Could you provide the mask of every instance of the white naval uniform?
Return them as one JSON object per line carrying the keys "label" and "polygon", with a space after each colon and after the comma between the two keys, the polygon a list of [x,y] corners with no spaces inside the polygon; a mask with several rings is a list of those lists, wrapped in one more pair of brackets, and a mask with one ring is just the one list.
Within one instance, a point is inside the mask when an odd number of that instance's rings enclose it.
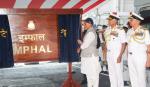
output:
{"label": "white naval uniform", "polygon": [[[122,61],[121,63],[117,63],[117,58],[118,58],[121,51],[122,43],[125,43],[126,41],[126,35],[124,30],[122,29],[123,30],[119,29],[117,26],[113,29],[109,28],[104,32],[104,36],[106,41],[107,51],[107,59],[108,65],[109,75],[111,86],[112,87],[124,87],[123,76],[123,72]],[[119,35],[117,36],[110,35],[111,31],[112,32],[112,31],[117,33]]]}
{"label": "white naval uniform", "polygon": [[[82,57],[81,55],[81,73],[86,74],[88,83],[88,87],[99,87],[99,74],[101,70],[101,68],[99,62],[98,56],[95,56],[93,53],[91,57]],[[94,32],[89,32],[88,34],[84,36],[83,43],[81,44],[81,48],[82,50],[85,49],[90,46],[90,44],[94,41],[95,37],[96,36],[92,33]]]}
{"label": "white naval uniform", "polygon": [[[101,57],[101,61],[104,61],[103,52],[102,50],[102,46],[100,46],[99,49],[99,56]],[[103,43],[104,43],[104,40],[102,39],[103,37],[102,38],[102,33],[99,33],[100,42]]]}
{"label": "white naval uniform", "polygon": [[[129,73],[132,87],[146,87],[146,70],[145,66],[147,58],[147,52],[146,54],[147,46],[148,45],[150,44],[150,35],[148,30],[143,28],[144,27],[139,26],[136,30],[130,29],[127,34],[128,51],[128,59]],[[139,34],[140,35],[135,34],[137,31]]]}

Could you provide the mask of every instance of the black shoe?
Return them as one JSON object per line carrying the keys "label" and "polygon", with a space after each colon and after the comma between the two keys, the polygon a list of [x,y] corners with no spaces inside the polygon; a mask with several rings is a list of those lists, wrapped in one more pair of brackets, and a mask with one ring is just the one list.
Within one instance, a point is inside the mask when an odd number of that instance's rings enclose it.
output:
{"label": "black shoe", "polygon": [[100,73],[104,74],[105,71],[101,71]]}
{"label": "black shoe", "polygon": [[104,74],[109,74],[108,71],[104,71]]}
{"label": "black shoe", "polygon": [[124,86],[129,86],[130,84],[130,82],[128,81],[124,81]]}
{"label": "black shoe", "polygon": [[83,74],[82,80],[81,84],[87,84],[87,79],[85,74]]}
{"label": "black shoe", "polygon": [[87,84],[87,80],[85,79],[83,79],[81,83],[83,86],[83,84]]}
{"label": "black shoe", "polygon": [[73,71],[72,70],[72,74],[75,74],[77,72]]}

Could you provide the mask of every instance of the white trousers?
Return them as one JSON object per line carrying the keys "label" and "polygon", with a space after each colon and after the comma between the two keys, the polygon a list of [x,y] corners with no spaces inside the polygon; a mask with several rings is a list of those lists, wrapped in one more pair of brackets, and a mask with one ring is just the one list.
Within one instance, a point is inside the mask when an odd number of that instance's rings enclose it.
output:
{"label": "white trousers", "polygon": [[146,59],[146,54],[138,53],[133,54],[135,53],[130,53],[132,54],[128,54],[128,59],[129,73],[131,83],[132,87],[146,87],[146,68],[145,67],[146,61],[147,57]]}
{"label": "white trousers", "polygon": [[117,58],[113,58],[113,53],[112,55],[108,55],[107,58],[108,65],[109,77],[111,85],[111,87],[124,87],[123,76],[123,70],[122,63],[117,63]]}
{"label": "white trousers", "polygon": [[98,57],[93,56],[91,57],[82,57],[81,60],[81,73],[86,74],[88,85],[88,87],[99,87],[99,74],[101,70],[101,69]]}
{"label": "white trousers", "polygon": [[99,87],[99,74],[98,74],[96,75],[95,76],[95,77],[89,75],[85,76],[87,77],[87,81],[88,85],[87,83],[88,87]]}

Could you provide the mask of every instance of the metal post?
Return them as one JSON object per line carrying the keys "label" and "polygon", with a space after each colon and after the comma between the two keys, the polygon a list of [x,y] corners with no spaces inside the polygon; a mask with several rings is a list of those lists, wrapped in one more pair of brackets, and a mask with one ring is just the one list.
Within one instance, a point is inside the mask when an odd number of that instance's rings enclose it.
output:
{"label": "metal post", "polygon": [[64,82],[62,87],[81,87],[80,84],[79,84],[73,80],[72,75],[72,63],[70,61],[68,64],[69,68],[68,77],[66,81]]}

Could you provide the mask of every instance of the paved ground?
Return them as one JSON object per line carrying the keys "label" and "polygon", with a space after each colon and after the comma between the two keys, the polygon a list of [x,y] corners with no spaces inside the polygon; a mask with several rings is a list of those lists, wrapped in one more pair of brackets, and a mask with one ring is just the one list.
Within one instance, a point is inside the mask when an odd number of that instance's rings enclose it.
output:
{"label": "paved ground", "polygon": [[[20,64],[16,64],[15,67],[11,68],[0,69],[0,87],[62,87],[63,82],[67,79],[67,65],[69,65],[65,63],[51,62],[44,62],[44,63],[28,65]],[[73,78],[76,82],[81,83],[81,79],[82,75],[80,72],[80,64],[78,63],[73,63],[73,72],[76,72],[74,73],[73,74]],[[100,83],[99,87],[110,87],[110,84],[109,79],[107,75],[100,74]],[[127,67],[124,67],[124,77],[129,77],[128,76],[127,70],[128,71]],[[148,70],[147,73],[147,80],[149,84],[150,82],[150,78],[149,80],[150,74],[150,70]],[[85,84],[80,87],[87,87],[86,84]],[[132,87],[130,86],[124,86],[127,87]],[[149,87],[150,87],[150,86],[146,86]],[[129,78],[125,78],[127,79]]]}
{"label": "paved ground", "polygon": [[[48,63],[42,63],[34,65],[30,65],[18,64],[13,68],[10,68],[0,69],[0,87],[61,87],[63,83],[67,78],[67,64],[65,63],[54,63],[50,62]],[[73,69],[75,73],[73,73],[73,79],[79,83],[81,83],[81,76],[80,69],[78,67],[81,65],[77,63],[74,63],[73,65]],[[100,75],[100,86],[98,87],[109,87],[109,83],[108,76]],[[86,87],[86,83],[85,85],[82,85],[82,87]]]}

